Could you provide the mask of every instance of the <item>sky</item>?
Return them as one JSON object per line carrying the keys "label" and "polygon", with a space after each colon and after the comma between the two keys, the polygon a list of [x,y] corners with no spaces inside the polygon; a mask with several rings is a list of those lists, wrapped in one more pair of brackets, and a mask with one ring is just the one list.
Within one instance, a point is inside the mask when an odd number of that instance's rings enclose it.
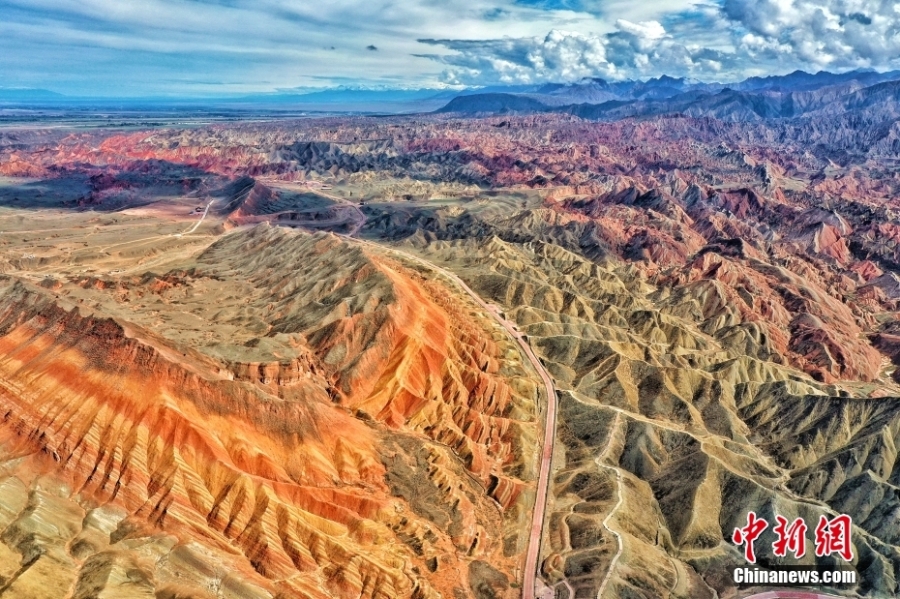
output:
{"label": "sky", "polygon": [[317,2],[277,0],[0,0],[0,88],[42,88],[72,96],[203,96],[343,86],[373,88],[430,88],[575,81],[585,77],[641,79],[663,75],[726,82],[756,75],[782,74],[795,70],[839,72],[857,68],[900,69],[900,3],[882,0],[321,0]]}

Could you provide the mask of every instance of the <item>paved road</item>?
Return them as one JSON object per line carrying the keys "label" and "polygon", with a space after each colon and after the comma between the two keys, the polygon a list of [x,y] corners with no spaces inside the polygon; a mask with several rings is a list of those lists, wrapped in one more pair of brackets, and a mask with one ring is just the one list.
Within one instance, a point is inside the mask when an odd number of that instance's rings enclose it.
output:
{"label": "paved road", "polygon": [[[557,395],[551,377],[535,354],[523,335],[511,322],[504,318],[496,306],[487,303],[454,273],[412,254],[362,240],[357,240],[361,243],[399,254],[445,276],[466,292],[471,298],[504,328],[508,335],[514,339],[543,382],[548,401],[534,506],[523,578],[523,599],[535,599],[537,579],[539,578],[539,557],[551,475],[551,463],[554,450],[557,416]],[[365,224],[366,217],[356,204],[345,198],[315,190],[314,192],[336,202],[349,205],[357,212],[358,218],[357,226],[345,237],[354,237]]]}
{"label": "paved road", "polygon": [[525,565],[524,577],[523,599],[535,599],[541,540],[549,490],[552,457],[554,449],[557,415],[557,395],[551,377],[535,354],[523,335],[511,322],[504,318],[497,307],[487,303],[454,273],[412,254],[362,240],[356,240],[360,243],[375,247],[382,251],[393,252],[422,265],[445,276],[463,290],[487,313],[499,323],[516,342],[543,382],[548,401],[536,494]]}

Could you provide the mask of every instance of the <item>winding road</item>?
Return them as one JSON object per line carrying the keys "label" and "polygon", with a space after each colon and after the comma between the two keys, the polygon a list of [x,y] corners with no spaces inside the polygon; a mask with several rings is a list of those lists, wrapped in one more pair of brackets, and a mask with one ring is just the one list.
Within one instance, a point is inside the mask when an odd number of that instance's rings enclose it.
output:
{"label": "winding road", "polygon": [[[542,381],[547,399],[547,407],[533,511],[523,577],[523,599],[535,599],[539,565],[540,549],[548,497],[557,421],[557,392],[550,376],[523,335],[514,324],[505,318],[497,306],[487,303],[460,278],[456,274],[415,255],[399,250],[359,239],[354,239],[359,243],[402,256],[446,277],[471,297],[473,301],[502,326],[508,335],[514,339]],[[358,222],[352,231],[342,237],[353,238],[365,224],[366,217],[356,204],[342,197],[324,193],[317,190],[316,193],[337,202],[350,205],[358,214]]]}
{"label": "winding road", "polygon": [[615,474],[618,499],[616,504],[603,520],[602,525],[617,539],[617,551],[612,559],[605,575],[597,592],[597,599],[602,599],[603,594],[613,574],[615,567],[623,552],[624,546],[620,533],[612,529],[609,525],[609,523],[623,503],[624,497],[622,490],[622,478],[620,470],[611,466],[602,463],[602,461],[611,450],[614,439],[615,432],[620,427],[621,413],[617,412],[613,423],[610,428],[609,438],[606,446],[603,452],[595,461],[598,466],[611,470]]}
{"label": "winding road", "polygon": [[[522,333],[509,320],[505,319],[497,306],[486,302],[455,274],[422,258],[406,252],[367,241],[355,239],[359,243],[397,254],[407,259],[420,264],[446,277],[464,291],[487,313],[504,328],[508,335],[515,340],[543,382],[548,401],[539,473],[524,574],[523,599],[536,599],[536,585],[539,578],[538,563],[549,489],[551,465],[554,448],[557,414],[557,394],[551,378]],[[623,503],[622,474],[617,468],[599,463],[610,449],[612,434],[603,455],[596,459],[598,465],[615,472],[617,485],[618,501],[603,521],[603,525],[617,540],[618,548],[597,593],[597,598],[601,599],[624,549],[620,533],[610,528],[609,523]],[[838,596],[812,592],[784,591],[766,591],[743,599],[844,599]],[[616,415],[616,426],[621,415]],[[361,228],[361,223],[354,233]]]}
{"label": "winding road", "polygon": [[497,306],[487,303],[463,281],[457,275],[418,256],[363,240],[355,240],[359,243],[400,255],[407,259],[420,264],[442,275],[453,282],[467,294],[496,321],[504,328],[508,335],[514,339],[543,382],[548,401],[535,501],[525,562],[523,599],[536,599],[535,587],[538,574],[538,563],[549,488],[552,457],[554,448],[557,414],[557,395],[551,377],[535,354],[522,333],[508,320],[504,318]]}
{"label": "winding road", "polygon": [[207,205],[200,218],[191,228],[183,233],[174,235],[177,237],[179,237],[193,233],[200,225],[206,217],[212,204],[216,201],[212,199]]}

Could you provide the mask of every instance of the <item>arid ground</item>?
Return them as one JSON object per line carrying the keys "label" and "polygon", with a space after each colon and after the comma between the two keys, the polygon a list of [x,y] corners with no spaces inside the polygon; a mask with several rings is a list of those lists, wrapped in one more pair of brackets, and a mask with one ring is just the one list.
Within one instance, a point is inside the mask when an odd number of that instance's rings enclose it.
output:
{"label": "arid ground", "polygon": [[[730,598],[767,590],[734,587],[730,570],[745,560],[730,538],[752,510],[767,519],[851,515],[857,585],[830,591],[851,596],[892,597],[900,593],[900,244],[900,144],[890,118],[894,106],[884,99],[877,114],[766,120],[687,113],[627,115],[603,122],[567,112],[321,118],[182,125],[35,123],[0,128],[0,597],[6,599],[420,598]],[[756,543],[760,566],[794,561],[773,555],[771,529]],[[831,563],[809,551],[800,564]]]}

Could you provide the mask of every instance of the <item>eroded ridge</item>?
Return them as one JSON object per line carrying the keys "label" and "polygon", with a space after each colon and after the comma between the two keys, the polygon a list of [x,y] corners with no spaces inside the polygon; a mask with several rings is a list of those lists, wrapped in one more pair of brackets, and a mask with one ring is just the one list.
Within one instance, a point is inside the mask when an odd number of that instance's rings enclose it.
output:
{"label": "eroded ridge", "polygon": [[[45,472],[57,485],[55,496],[77,514],[99,509],[117,509],[125,521],[141,523],[143,534],[193,540],[214,555],[231,555],[233,574],[265,595],[306,596],[426,597],[452,594],[455,586],[490,584],[500,593],[512,593],[534,479],[535,403],[540,382],[526,369],[510,340],[466,300],[409,268],[327,236],[262,227],[224,237],[185,267],[160,276],[47,280],[39,287],[10,277],[3,281],[0,321],[0,397],[4,454],[25,460],[7,463],[5,484],[39,490],[41,483],[28,472]],[[95,552],[68,553],[72,589],[82,583]],[[160,566],[164,553],[141,565],[148,589],[168,588]],[[200,596],[216,596],[198,583],[190,588]],[[38,548],[51,545],[39,533],[31,542]],[[27,563],[29,548],[10,543]],[[193,571],[212,567],[199,557]]]}
{"label": "eroded ridge", "polygon": [[[416,243],[412,247],[436,262],[450,264],[481,295],[506,307],[551,372],[560,391],[557,442],[563,457],[557,462],[542,556],[542,576],[556,596],[596,596],[713,597],[731,586],[731,568],[745,562],[727,536],[753,510],[772,518],[775,512],[816,522],[821,514],[854,513],[853,543],[861,561],[871,560],[889,573],[899,565],[873,502],[861,503],[852,488],[863,483],[882,502],[892,485],[894,459],[883,461],[900,413],[892,403],[835,396],[835,390],[788,366],[753,356],[761,342],[751,323],[742,324],[725,303],[717,303],[722,317],[716,318],[700,287],[667,294],[617,260],[596,263],[548,243],[517,244],[494,240]],[[770,544],[757,544],[758,553],[772,560]],[[891,593],[890,576],[877,593]],[[850,455],[864,455],[867,466],[851,460]]]}

